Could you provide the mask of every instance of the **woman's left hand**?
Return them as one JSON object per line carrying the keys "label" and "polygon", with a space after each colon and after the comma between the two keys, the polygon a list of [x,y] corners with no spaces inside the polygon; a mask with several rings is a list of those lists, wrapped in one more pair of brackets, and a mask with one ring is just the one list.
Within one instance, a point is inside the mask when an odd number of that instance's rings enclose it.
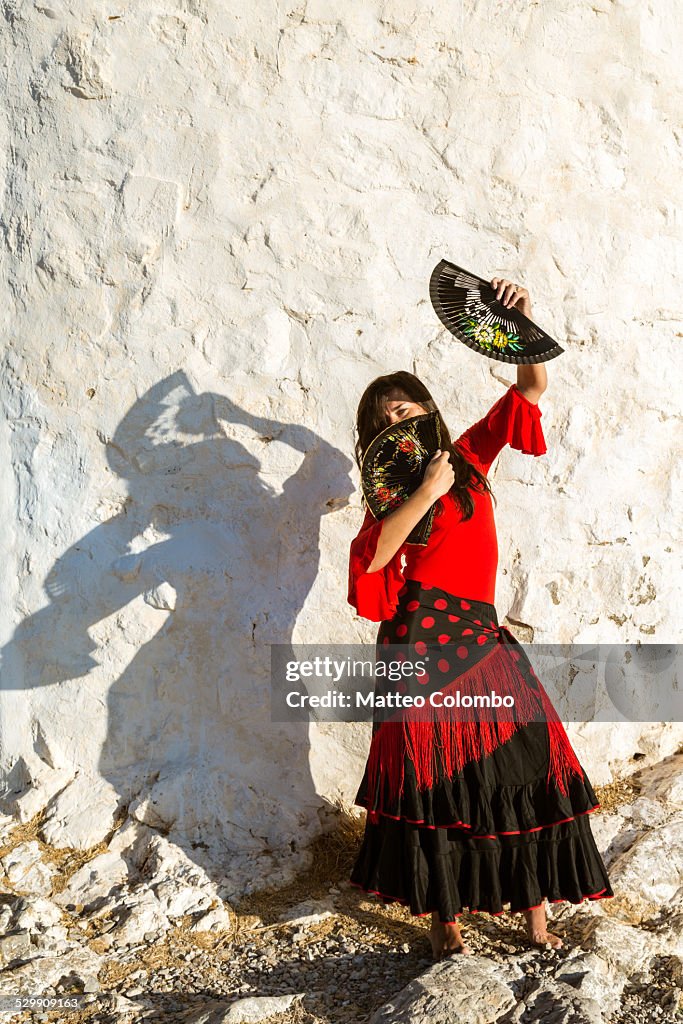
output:
{"label": "woman's left hand", "polygon": [[[532,404],[537,404],[540,396],[547,389],[547,371],[544,363],[539,364],[517,365],[517,388]],[[525,288],[512,282],[507,279],[493,278],[490,283],[492,288],[496,291],[496,297],[506,308],[517,307],[523,315],[531,319],[531,308],[529,294]]]}
{"label": "woman's left hand", "polygon": [[531,307],[529,293],[527,289],[506,279],[497,278],[493,278],[490,283],[492,288],[496,290],[496,299],[501,301],[506,308],[517,307],[522,314],[531,318]]}

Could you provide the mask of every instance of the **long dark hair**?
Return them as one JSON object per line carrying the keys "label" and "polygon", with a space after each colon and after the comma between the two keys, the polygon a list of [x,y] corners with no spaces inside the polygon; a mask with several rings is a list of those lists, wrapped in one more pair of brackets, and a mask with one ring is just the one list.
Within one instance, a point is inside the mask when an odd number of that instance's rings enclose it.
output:
{"label": "long dark hair", "polygon": [[[474,503],[469,487],[482,492],[487,491],[496,500],[487,477],[464,457],[454,446],[448,429],[428,389],[416,375],[406,371],[398,371],[376,378],[367,386],[359,402],[356,419],[355,459],[359,470],[365,452],[371,442],[387,425],[384,403],[388,395],[395,389],[400,389],[411,401],[420,405],[428,412],[437,411],[441,433],[441,450],[449,451],[449,460],[456,477],[450,491],[461,510],[463,520],[470,519],[474,511]],[[435,514],[440,515],[443,510],[443,504],[439,498]],[[365,496],[361,499],[366,506]]]}

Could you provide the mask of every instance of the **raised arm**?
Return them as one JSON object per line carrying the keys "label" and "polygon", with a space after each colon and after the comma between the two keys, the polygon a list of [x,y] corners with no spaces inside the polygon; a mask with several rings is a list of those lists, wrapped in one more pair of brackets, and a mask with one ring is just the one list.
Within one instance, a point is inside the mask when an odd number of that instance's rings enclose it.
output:
{"label": "raised arm", "polygon": [[[517,365],[517,388],[522,395],[533,404],[537,404],[540,397],[547,388],[547,371],[544,363],[525,365]],[[490,283],[492,288],[496,289],[496,298],[507,308],[516,307],[525,316],[532,320],[530,297],[528,290],[511,282],[507,279],[499,278],[493,278]]]}
{"label": "raised arm", "polygon": [[537,456],[544,455],[547,449],[541,423],[542,412],[539,406],[523,395],[516,384],[512,384],[488,411],[485,416],[470,427],[453,442],[466,459],[478,465],[484,473],[488,472],[493,461],[506,444],[526,454]]}

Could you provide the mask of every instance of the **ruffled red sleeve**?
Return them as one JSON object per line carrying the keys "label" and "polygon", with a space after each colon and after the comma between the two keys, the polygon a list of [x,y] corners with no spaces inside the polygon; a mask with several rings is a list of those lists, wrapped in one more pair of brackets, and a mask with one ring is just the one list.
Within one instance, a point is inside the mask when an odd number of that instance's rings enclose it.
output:
{"label": "ruffled red sleeve", "polygon": [[366,571],[374,558],[382,526],[382,520],[376,520],[367,508],[364,522],[350,549],[348,601],[362,617],[378,622],[393,618],[399,600],[398,592],[405,582],[401,565],[401,556],[406,550],[405,544],[400,547],[390,561],[383,568],[370,573]]}
{"label": "ruffled red sleeve", "polygon": [[518,451],[536,456],[545,454],[547,449],[541,423],[542,412],[538,405],[530,402],[513,383],[482,419],[466,430],[455,442],[470,461],[478,461],[486,472],[506,443]]}

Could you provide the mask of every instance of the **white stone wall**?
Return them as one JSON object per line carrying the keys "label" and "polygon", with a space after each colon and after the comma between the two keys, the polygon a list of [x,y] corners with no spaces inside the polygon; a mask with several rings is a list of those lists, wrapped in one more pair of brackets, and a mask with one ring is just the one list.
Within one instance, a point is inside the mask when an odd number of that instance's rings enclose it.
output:
{"label": "white stone wall", "polygon": [[[422,4],[409,0],[233,4],[193,0],[144,5],[5,2],[2,38],[8,81],[1,149],[4,337],[1,450],[4,587],[0,758],[7,798],[25,818],[47,805],[49,837],[62,845],[87,845],[105,834],[120,808],[232,867],[243,853],[262,855],[262,869],[315,833],[334,799],[354,797],[369,737],[364,727],[272,726],[267,705],[268,642],[372,640],[376,626],[355,619],[346,601],[347,550],[361,520],[351,432],[358,397],[374,375],[405,367],[425,379],[455,432],[479,418],[514,379],[514,369],[482,358],[445,335],[427,300],[428,273],[442,256],[485,276],[507,276],[529,287],[535,317],[566,349],[548,365],[549,387],[541,402],[548,454],[537,460],[506,449],[493,470],[500,546],[497,610],[544,642],[680,641],[680,314],[676,308],[680,239],[680,149],[675,128],[678,62],[672,5],[594,1]],[[634,751],[654,761],[678,747],[681,727],[654,725],[572,727],[579,753],[596,783],[631,769]]]}

